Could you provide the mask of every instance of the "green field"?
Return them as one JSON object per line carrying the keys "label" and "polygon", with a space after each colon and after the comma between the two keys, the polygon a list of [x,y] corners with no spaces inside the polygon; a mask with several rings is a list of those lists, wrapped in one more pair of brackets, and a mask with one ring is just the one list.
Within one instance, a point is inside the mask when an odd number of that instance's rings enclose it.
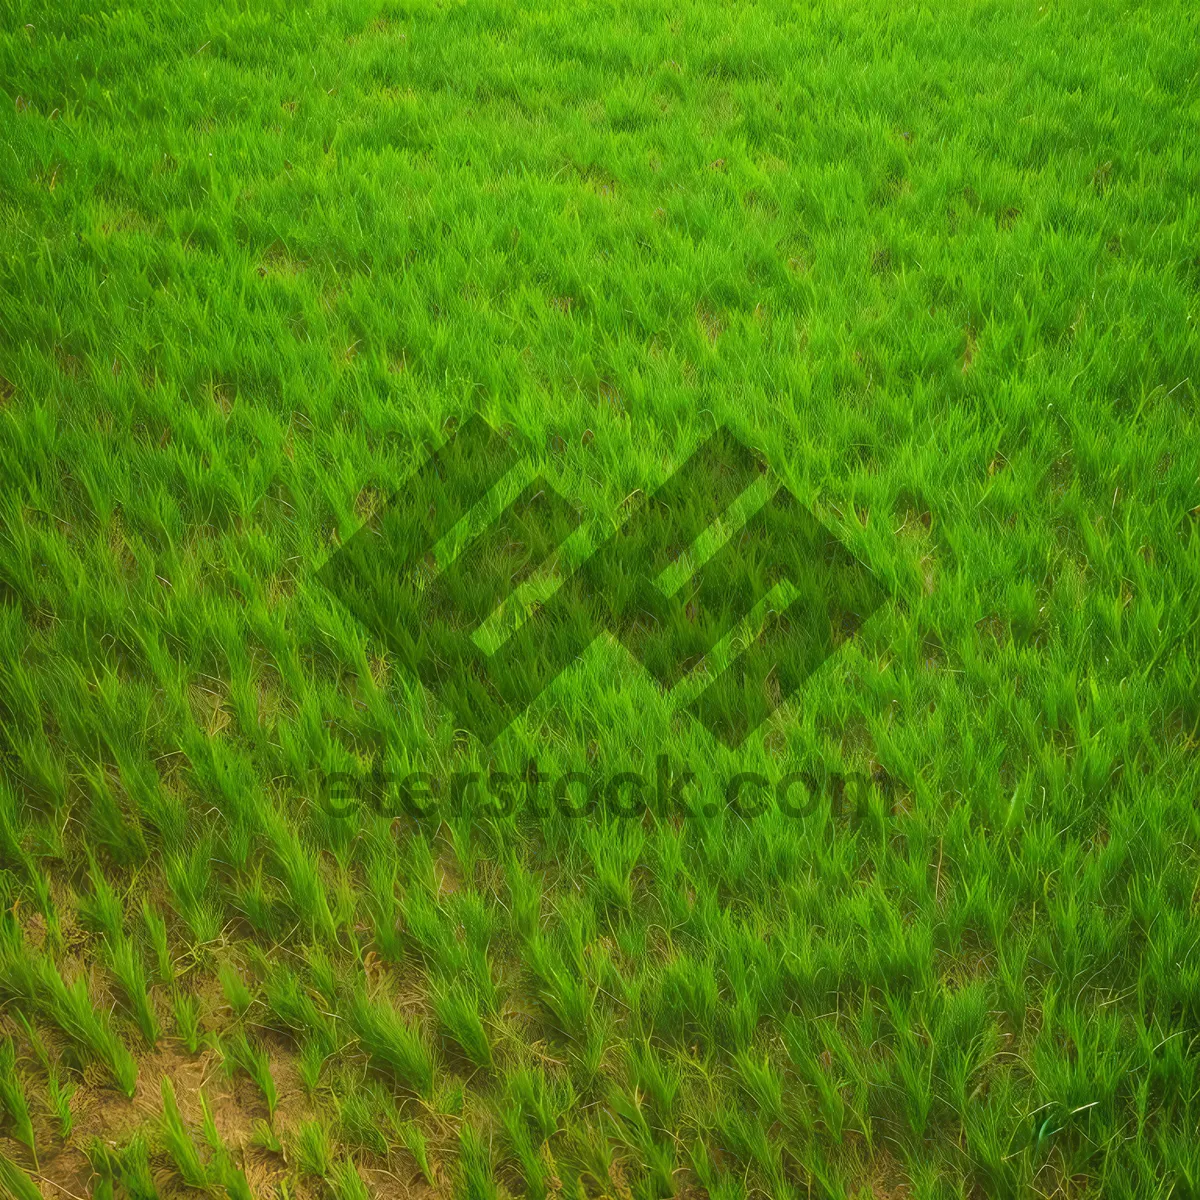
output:
{"label": "green field", "polygon": [[[436,0],[195,5],[159,0],[102,11],[74,0],[0,0],[0,1195],[28,1200],[401,1198],[1200,1197],[1200,8],[1191,3],[656,3],[517,5]],[[488,744],[323,583],[322,569],[476,415],[520,452],[484,523],[522,486],[543,480],[580,513],[584,558],[724,426],[871,571],[883,601],[794,692],[767,677],[771,714],[730,747],[688,705],[780,607],[774,595],[669,688],[607,627]],[[503,810],[478,786],[461,805],[332,804],[331,777],[512,774],[522,801]],[[699,811],[534,808],[528,760],[581,808],[594,781],[637,773],[654,794],[690,770]],[[865,780],[851,805],[831,786],[802,815],[726,804],[726,781],[745,773]],[[490,626],[494,647],[551,605],[569,562]],[[473,524],[434,556],[447,571]]]}

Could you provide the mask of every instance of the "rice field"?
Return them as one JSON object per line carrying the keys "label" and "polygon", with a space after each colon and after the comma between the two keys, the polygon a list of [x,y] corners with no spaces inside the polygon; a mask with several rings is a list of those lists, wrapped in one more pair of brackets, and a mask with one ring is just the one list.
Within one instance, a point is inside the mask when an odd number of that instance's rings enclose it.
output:
{"label": "rice field", "polygon": [[[26,1200],[249,1200],[1156,1197],[1200,1196],[1200,13],[1188,3],[867,0],[503,5],[477,0],[85,4],[0,0],[0,1195]],[[437,477],[481,494],[454,509],[427,466],[487,429],[504,470]],[[406,521],[423,536],[390,558],[356,550]],[[698,483],[684,469],[717,445],[727,457]],[[824,553],[841,583],[805,572]]]}

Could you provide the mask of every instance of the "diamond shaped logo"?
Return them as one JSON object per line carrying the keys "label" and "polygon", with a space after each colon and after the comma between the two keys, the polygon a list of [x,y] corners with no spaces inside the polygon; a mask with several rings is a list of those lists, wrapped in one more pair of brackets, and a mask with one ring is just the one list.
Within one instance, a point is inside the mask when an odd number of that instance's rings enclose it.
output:
{"label": "diamond shaped logo", "polygon": [[[664,689],[672,689],[698,669],[708,672],[711,657],[769,598],[787,593],[752,635],[741,634],[741,649],[687,704],[688,711],[722,741],[736,747],[876,611],[885,596],[872,575],[815,516],[769,476],[765,464],[725,428],[717,431],[607,539],[573,569],[561,566],[559,552],[582,523],[576,509],[541,477],[535,478],[486,527],[468,537],[452,562],[439,566],[434,552],[441,540],[478,505],[519,459],[508,442],[475,416],[413,475],[374,519],[339,548],[319,574],[324,584],[381,640],[397,660],[454,712],[459,724],[490,744],[603,630],[611,631]],[[756,486],[764,493],[761,504],[703,560],[692,563],[697,544]]]}

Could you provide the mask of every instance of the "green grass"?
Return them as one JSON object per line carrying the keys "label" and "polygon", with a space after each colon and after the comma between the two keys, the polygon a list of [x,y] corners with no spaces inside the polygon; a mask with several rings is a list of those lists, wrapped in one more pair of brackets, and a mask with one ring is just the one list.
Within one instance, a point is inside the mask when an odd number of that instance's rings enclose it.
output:
{"label": "green grass", "polygon": [[[773,3],[508,7],[451,0],[109,8],[0,0],[0,1192],[145,1198],[202,1187],[237,1200],[398,1195],[581,1197],[1200,1196],[1200,760],[1200,59],[1195,5]],[[489,746],[482,745],[321,585],[316,573],[456,427],[477,412],[521,449],[508,496],[541,476],[579,511],[594,546],[724,424],[873,571],[887,598],[871,620],[735,751],[692,716],[704,673],[666,692],[613,636],[603,635]],[[548,780],[639,773],[653,794],[664,754],[716,808],[709,817],[568,815],[485,805],[417,820],[361,806],[339,819],[322,800],[332,772],[506,772],[526,800],[530,757]],[[874,779],[852,804],[747,817],[722,805],[724,780],[807,771]],[[550,594],[539,577],[483,630],[497,644]],[[693,563],[721,557],[725,529],[692,547]]]}

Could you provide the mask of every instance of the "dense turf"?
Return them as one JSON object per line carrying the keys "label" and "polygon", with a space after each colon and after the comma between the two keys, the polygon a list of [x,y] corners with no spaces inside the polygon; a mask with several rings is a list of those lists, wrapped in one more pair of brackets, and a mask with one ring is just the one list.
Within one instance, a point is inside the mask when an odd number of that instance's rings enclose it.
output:
{"label": "dense turf", "polygon": [[[0,0],[0,1193],[22,1196],[380,1196],[1183,1196],[1200,1194],[1200,335],[1200,12],[1193,4],[637,4],[541,7],[449,2],[92,6]],[[872,569],[887,598],[863,628],[735,751],[687,710],[751,627],[727,635],[708,663],[667,692],[610,630],[486,747],[322,585],[317,571],[472,412],[522,447],[508,495],[542,477],[576,509],[594,546],[724,423]],[[328,776],[495,771],[513,776],[514,812],[471,798],[417,819],[395,787],[345,807],[328,799]],[[655,795],[690,768],[700,812],[562,813],[551,782],[531,791],[529,758],[576,809],[596,781],[638,772]],[[740,771],[778,780],[795,771],[873,781],[795,815],[725,808],[722,787]]]}

